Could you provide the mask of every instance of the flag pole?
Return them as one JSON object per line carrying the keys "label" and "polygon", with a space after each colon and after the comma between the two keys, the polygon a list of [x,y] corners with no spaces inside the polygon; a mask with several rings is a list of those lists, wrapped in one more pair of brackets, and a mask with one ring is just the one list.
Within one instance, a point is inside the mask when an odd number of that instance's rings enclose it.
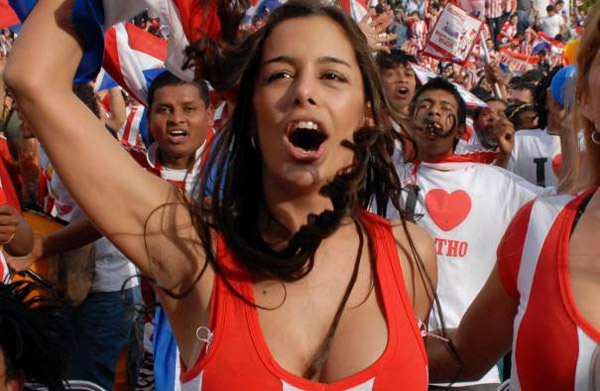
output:
{"label": "flag pole", "polygon": [[[483,34],[483,29],[481,29],[480,34],[480,39],[484,52],[484,56],[486,63],[491,63],[491,60],[484,33]],[[499,86],[498,83],[494,83],[493,86],[494,92],[497,98],[502,98],[502,94]]]}

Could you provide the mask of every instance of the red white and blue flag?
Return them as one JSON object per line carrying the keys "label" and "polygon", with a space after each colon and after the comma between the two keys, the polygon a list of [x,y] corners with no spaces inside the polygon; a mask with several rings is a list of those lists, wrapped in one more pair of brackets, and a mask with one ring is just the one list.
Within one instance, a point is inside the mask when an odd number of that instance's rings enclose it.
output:
{"label": "red white and blue flag", "polygon": [[[105,31],[118,23],[129,19],[147,10],[169,25],[170,30],[166,58],[164,62],[167,69],[181,78],[190,80],[195,76],[192,70],[183,71],[182,66],[185,60],[185,49],[190,42],[194,42],[204,37],[209,37],[219,41],[222,37],[221,23],[218,16],[219,0],[209,0],[205,2],[189,0],[75,0],[73,5],[72,20],[74,26],[84,45],[84,54],[76,75],[76,81],[83,82],[94,80],[102,68],[105,40]],[[363,0],[341,0],[339,5],[355,19],[359,21],[366,14],[367,8]],[[10,4],[16,12],[21,20],[25,19],[28,14],[35,5],[38,0],[9,0]],[[107,70],[120,85],[119,80],[111,70]]]}
{"label": "red white and blue flag", "polygon": [[162,40],[130,23],[119,23],[107,31],[105,38],[105,47],[103,67],[97,80],[97,90],[107,89],[116,82],[141,103],[146,104],[148,88],[154,77],[165,71],[164,61],[167,55],[167,42]]}

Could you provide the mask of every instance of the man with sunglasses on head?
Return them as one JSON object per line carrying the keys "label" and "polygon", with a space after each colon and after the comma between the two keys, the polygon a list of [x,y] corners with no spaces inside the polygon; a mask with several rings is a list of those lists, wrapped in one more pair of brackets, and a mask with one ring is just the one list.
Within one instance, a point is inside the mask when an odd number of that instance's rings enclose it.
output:
{"label": "man with sunglasses on head", "polygon": [[[559,184],[560,168],[562,161],[560,132],[568,122],[568,112],[566,108],[565,95],[562,88],[568,78],[555,77],[556,71],[542,80],[536,91],[537,109],[539,128],[535,129],[520,130],[515,135],[514,146],[506,169],[524,178],[535,185],[543,187],[555,187]],[[559,72],[569,73],[568,68]],[[560,91],[556,97],[553,91]],[[572,71],[569,77],[573,77]]]}

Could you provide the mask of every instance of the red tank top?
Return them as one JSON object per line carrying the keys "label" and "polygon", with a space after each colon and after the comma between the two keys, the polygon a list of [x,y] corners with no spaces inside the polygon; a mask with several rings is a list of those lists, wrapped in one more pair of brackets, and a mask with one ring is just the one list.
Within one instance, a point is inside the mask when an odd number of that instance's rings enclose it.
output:
{"label": "red tank top", "polygon": [[[211,305],[210,342],[194,367],[189,370],[183,370],[181,375],[182,391],[215,391],[234,390],[257,391],[342,391],[426,390],[428,382],[427,359],[423,342],[410,301],[407,294],[396,244],[389,222],[365,211],[361,216],[372,237],[376,258],[377,288],[381,297],[388,328],[388,343],[381,357],[367,368],[355,374],[335,382],[326,384],[308,380],[293,374],[280,367],[271,354],[261,331],[257,310],[234,295],[220,277],[216,277]],[[250,301],[254,301],[253,286],[248,273],[226,248],[223,240],[219,236],[217,256],[231,284]]]}
{"label": "red tank top", "polygon": [[541,390],[564,391],[587,391],[595,389],[592,385],[593,378],[598,383],[600,373],[595,374],[600,348],[600,331],[587,322],[577,307],[571,288],[569,276],[569,245],[573,226],[579,206],[586,199],[591,196],[594,190],[589,190],[577,196],[565,195],[541,197],[525,205],[517,214],[508,228],[498,251],[498,268],[500,279],[507,293],[519,301],[518,311],[514,321],[512,370],[510,391],[534,391]]}

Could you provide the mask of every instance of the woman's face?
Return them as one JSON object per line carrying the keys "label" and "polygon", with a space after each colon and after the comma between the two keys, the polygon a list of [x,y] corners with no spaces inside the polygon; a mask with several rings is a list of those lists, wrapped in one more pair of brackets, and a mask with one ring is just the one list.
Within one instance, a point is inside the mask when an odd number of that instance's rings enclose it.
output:
{"label": "woman's face", "polygon": [[263,178],[265,186],[276,185],[297,192],[315,192],[328,180],[332,179],[338,171],[352,163],[353,153],[339,144],[345,139],[352,140],[352,133],[365,123],[365,100],[363,80],[352,45],[343,29],[328,17],[320,16],[310,16],[290,19],[278,25],[265,40],[260,67],[255,83],[254,102],[258,139],[263,159]]}
{"label": "woman's face", "polygon": [[587,91],[584,91],[582,98],[581,107],[582,114],[590,121],[597,125],[600,125],[600,51],[598,51],[594,59],[588,72],[588,82],[586,83]]}

